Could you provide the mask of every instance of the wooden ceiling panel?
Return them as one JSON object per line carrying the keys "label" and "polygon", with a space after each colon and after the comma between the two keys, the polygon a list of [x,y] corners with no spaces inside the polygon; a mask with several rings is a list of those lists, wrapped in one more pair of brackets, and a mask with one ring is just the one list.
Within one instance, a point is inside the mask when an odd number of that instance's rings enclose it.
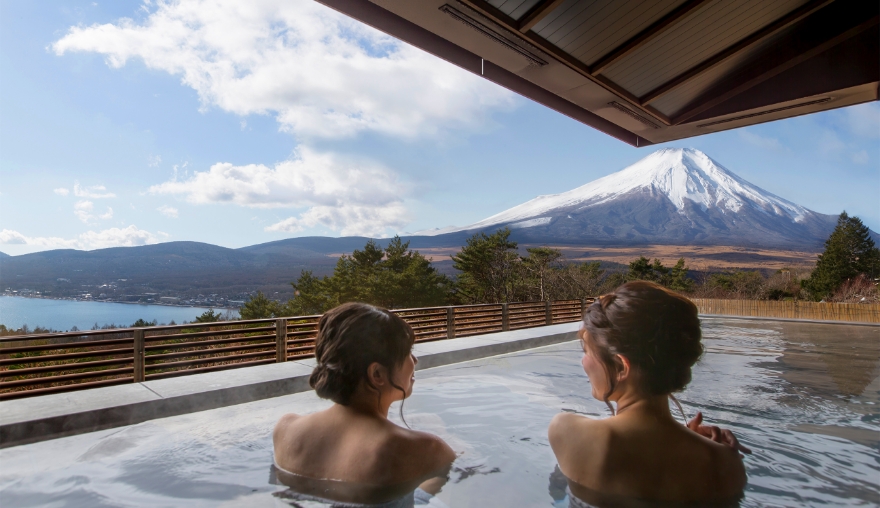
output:
{"label": "wooden ceiling panel", "polygon": [[542,0],[490,0],[487,2],[499,9],[502,12],[514,19],[518,19],[530,10]]}
{"label": "wooden ceiling panel", "polygon": [[636,147],[876,100],[880,84],[880,2],[873,0],[356,0],[316,0],[469,71]]}
{"label": "wooden ceiling panel", "polygon": [[790,11],[804,4],[808,0],[774,0],[769,2],[765,0],[717,0],[708,4],[645,46],[613,65],[602,74],[636,96],[642,96],[654,89],[783,16]]}

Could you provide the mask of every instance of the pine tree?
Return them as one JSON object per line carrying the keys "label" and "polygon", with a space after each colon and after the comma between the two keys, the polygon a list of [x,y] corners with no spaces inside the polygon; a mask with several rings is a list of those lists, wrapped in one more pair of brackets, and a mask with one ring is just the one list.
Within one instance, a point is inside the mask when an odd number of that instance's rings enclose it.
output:
{"label": "pine tree", "polygon": [[815,300],[825,299],[838,287],[847,280],[862,274],[875,277],[880,266],[880,253],[871,237],[869,230],[858,217],[851,217],[844,211],[839,217],[836,227],[825,243],[825,250],[818,258],[816,267],[809,278],[803,281],[803,287],[809,291]]}
{"label": "pine tree", "polygon": [[500,303],[514,301],[520,283],[519,270],[520,257],[517,253],[517,243],[509,240],[510,230],[506,228],[489,235],[479,233],[467,239],[467,243],[458,254],[452,256],[453,266],[461,272],[455,286],[455,298],[463,303]]}

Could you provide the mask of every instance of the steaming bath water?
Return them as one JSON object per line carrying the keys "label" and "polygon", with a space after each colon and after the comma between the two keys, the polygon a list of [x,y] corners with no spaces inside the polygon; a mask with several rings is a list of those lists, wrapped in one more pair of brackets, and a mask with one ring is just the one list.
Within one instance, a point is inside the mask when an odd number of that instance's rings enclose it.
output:
{"label": "steaming bath water", "polygon": [[[755,453],[744,459],[750,479],[742,506],[880,506],[880,327],[718,319],[703,319],[706,354],[694,371],[694,381],[679,398],[690,416],[701,409],[709,422],[730,428]],[[3,506],[140,506],[290,506],[281,494],[286,488],[271,482],[272,447],[271,430],[278,417],[287,412],[311,412],[329,406],[310,392],[158,420],[137,425],[0,450],[0,498]],[[439,434],[461,454],[437,499],[451,507],[551,507],[566,503],[546,435],[547,423],[561,409],[601,418],[608,413],[603,403],[591,398],[588,382],[580,367],[581,347],[573,342],[417,372],[414,395],[406,401],[404,415],[413,428]]]}

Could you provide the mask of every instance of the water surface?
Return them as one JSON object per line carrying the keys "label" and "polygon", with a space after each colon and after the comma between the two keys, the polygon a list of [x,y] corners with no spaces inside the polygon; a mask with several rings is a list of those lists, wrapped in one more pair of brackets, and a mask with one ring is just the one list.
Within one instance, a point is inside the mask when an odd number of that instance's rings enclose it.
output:
{"label": "water surface", "polygon": [[0,324],[17,329],[25,325],[32,329],[38,326],[61,331],[68,330],[75,326],[81,330],[91,329],[95,324],[99,326],[114,324],[126,328],[139,319],[161,323],[193,321],[208,308],[105,302],[95,302],[16,297],[0,295]]}
{"label": "water surface", "polygon": [[[709,423],[729,427],[755,453],[744,460],[750,480],[741,506],[880,506],[880,327],[714,319],[705,319],[704,330],[707,353],[695,369],[692,384],[679,396],[689,417],[702,410]],[[271,430],[278,417],[287,412],[309,413],[330,405],[308,392],[35,444],[0,450],[0,494],[4,507],[21,506],[258,506],[290,506],[274,495],[285,488],[270,482],[272,458]],[[591,399],[589,384],[579,365],[581,353],[578,343],[573,342],[417,372],[414,395],[405,402],[404,414],[411,427],[439,434],[461,455],[438,499],[450,507],[558,507],[561,491],[551,478],[556,464],[546,436],[547,423],[558,411],[571,411],[599,418],[608,415],[604,403]]]}

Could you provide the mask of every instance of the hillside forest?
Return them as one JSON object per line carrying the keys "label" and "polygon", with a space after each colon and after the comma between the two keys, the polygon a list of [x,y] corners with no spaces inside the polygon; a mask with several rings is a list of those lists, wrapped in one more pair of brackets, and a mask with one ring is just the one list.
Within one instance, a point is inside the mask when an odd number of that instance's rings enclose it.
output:
{"label": "hillside forest", "polygon": [[718,273],[706,273],[689,270],[684,257],[671,267],[642,256],[630,262],[626,270],[603,270],[599,262],[574,263],[566,261],[559,250],[547,247],[528,248],[525,256],[519,253],[517,243],[510,240],[510,229],[502,229],[491,234],[479,233],[468,238],[461,251],[451,257],[458,274],[455,278],[439,273],[423,255],[409,248],[409,244],[396,237],[383,249],[370,239],[362,249],[340,257],[331,276],[318,277],[306,269],[293,283],[294,297],[286,302],[272,300],[260,292],[250,298],[240,310],[242,319],[319,314],[344,302],[361,301],[389,308],[414,308],[446,305],[577,299],[605,293],[628,281],[649,280],[693,298],[721,298],[775,300],[788,299],[855,303],[880,301],[876,278],[880,273],[880,253],[871,238],[867,227],[856,217],[851,217],[843,212],[813,270],[797,268],[781,269],[768,275],[758,271],[737,270]]}

